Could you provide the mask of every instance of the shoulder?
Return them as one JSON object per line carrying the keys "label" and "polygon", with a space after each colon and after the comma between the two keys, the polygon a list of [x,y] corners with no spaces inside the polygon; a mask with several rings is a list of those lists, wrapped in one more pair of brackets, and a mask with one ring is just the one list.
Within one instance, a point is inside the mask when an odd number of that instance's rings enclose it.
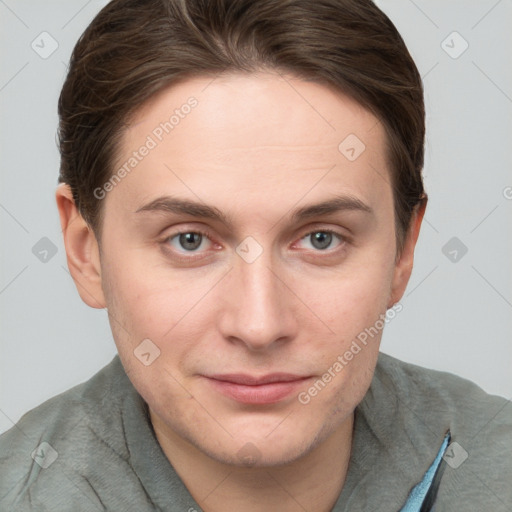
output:
{"label": "shoulder", "polygon": [[99,371],[87,381],[77,385],[62,393],[51,398],[24,414],[15,426],[0,436],[0,457],[3,458],[19,451],[20,448],[29,448],[33,446],[33,442],[43,438],[67,438],[86,416],[89,421],[98,415],[90,413],[97,412],[106,407],[116,407],[120,398],[113,390],[116,380],[121,377],[120,372],[121,366],[117,355],[111,362]]}
{"label": "shoulder", "polygon": [[[115,423],[119,421],[118,412],[122,398],[116,390],[116,380],[126,378],[117,355],[113,360],[90,379],[48,400],[23,415],[16,425],[0,436],[0,465],[2,469],[0,477],[0,510],[4,506],[16,504],[15,510],[45,509],[43,504],[44,488],[48,489],[46,493],[58,486],[62,489],[63,500],[70,499],[73,493],[87,491],[80,488],[88,485],[78,475],[76,468],[87,463],[87,449],[100,441],[104,442],[111,422],[112,432],[120,432]],[[126,448],[119,436],[113,435],[106,442],[117,457],[128,459]],[[52,506],[59,501],[54,496],[51,501]],[[112,416],[107,416],[103,411],[109,411]],[[67,505],[63,502],[64,510]]]}
{"label": "shoulder", "polygon": [[487,510],[508,510],[505,505],[512,503],[512,409],[512,402],[500,396],[488,394],[475,383],[447,372],[437,371],[401,361],[388,355],[380,353],[375,375],[376,381],[396,407],[406,431],[417,430],[425,440],[430,438],[432,432],[451,432],[451,442],[444,456],[446,466],[439,490],[438,510],[460,510],[460,504]]}
{"label": "shoulder", "polygon": [[435,420],[432,414],[436,413],[436,418],[444,418],[456,427],[476,434],[483,426],[491,421],[497,425],[502,424],[512,428],[512,403],[503,397],[487,393],[475,383],[469,380],[450,373],[426,368],[402,361],[386,354],[380,352],[375,375],[379,382],[404,403],[411,407],[428,413],[428,415],[420,414],[427,420]]}

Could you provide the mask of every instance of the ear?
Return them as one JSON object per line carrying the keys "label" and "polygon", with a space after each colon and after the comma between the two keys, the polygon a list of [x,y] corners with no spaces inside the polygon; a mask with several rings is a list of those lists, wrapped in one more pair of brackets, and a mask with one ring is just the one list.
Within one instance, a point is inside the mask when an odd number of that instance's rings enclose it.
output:
{"label": "ear", "polygon": [[102,288],[100,258],[99,247],[94,232],[85,221],[76,207],[71,190],[68,184],[62,183],[56,189],[56,200],[58,208],[69,270],[82,300],[91,307],[100,309],[106,307],[105,300]]}
{"label": "ear", "polygon": [[395,264],[394,272],[388,305],[389,308],[400,300],[404,293],[412,272],[414,257],[414,251],[419,234],[427,203],[428,198],[425,194],[420,202],[416,207],[413,213],[407,234],[404,243],[403,250]]}

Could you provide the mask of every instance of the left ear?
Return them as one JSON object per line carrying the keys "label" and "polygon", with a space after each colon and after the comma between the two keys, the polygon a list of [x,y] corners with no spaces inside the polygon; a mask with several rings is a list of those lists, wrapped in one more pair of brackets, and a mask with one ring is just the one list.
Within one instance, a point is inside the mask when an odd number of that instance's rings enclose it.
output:
{"label": "left ear", "polygon": [[414,251],[419,234],[428,199],[425,193],[420,202],[416,207],[412,215],[408,231],[404,243],[403,249],[397,261],[396,261],[388,305],[389,308],[400,300],[404,293],[412,272],[414,257]]}

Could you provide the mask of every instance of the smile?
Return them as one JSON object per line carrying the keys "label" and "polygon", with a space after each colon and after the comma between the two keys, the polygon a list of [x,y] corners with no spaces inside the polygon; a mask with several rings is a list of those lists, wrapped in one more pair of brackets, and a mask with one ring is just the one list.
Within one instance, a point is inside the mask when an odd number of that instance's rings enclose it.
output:
{"label": "smile", "polygon": [[217,391],[230,398],[241,403],[252,404],[270,404],[279,402],[294,393],[299,391],[300,388],[309,377],[281,373],[257,377],[243,374],[235,374],[217,375],[206,377],[211,386]]}

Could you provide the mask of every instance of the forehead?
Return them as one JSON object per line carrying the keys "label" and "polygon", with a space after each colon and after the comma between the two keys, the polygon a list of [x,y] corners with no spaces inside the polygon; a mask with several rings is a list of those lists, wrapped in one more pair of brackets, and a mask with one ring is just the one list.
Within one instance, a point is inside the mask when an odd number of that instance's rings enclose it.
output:
{"label": "forehead", "polygon": [[[369,202],[378,200],[383,190],[390,189],[386,160],[385,134],[382,126],[372,114],[356,102],[332,88],[279,73],[263,72],[255,74],[226,74],[216,77],[199,77],[180,82],[160,92],[137,111],[124,135],[114,171],[124,165],[130,174],[111,196],[123,197],[123,202],[132,210],[166,192],[204,199],[231,199],[234,205],[236,201],[259,200],[260,205],[278,199],[284,204],[295,203],[307,193],[311,200],[336,188],[336,192],[346,192]],[[150,147],[143,157],[133,155],[143,146]],[[125,164],[136,157],[133,167]]]}

